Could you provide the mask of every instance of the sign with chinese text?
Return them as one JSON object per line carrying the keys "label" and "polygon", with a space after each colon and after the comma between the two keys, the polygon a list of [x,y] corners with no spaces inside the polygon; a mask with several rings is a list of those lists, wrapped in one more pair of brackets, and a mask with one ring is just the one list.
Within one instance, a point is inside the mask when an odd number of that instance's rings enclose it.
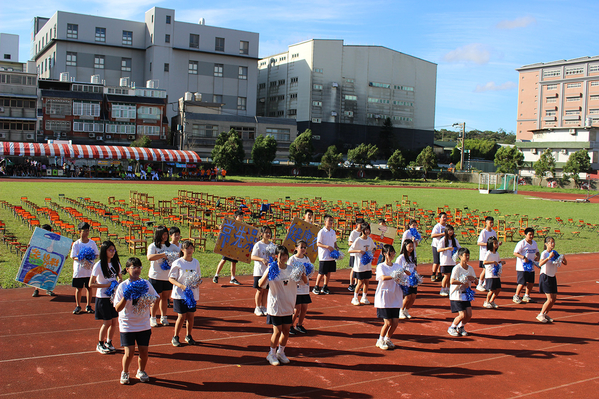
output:
{"label": "sign with chinese text", "polygon": [[316,262],[317,254],[317,236],[320,229],[318,226],[309,223],[299,218],[295,218],[292,223],[289,229],[283,244],[289,251],[292,255],[297,241],[301,239],[307,242],[307,252],[306,254],[312,263]]}
{"label": "sign with chinese text", "polygon": [[[375,243],[375,250],[373,254],[373,258],[372,265],[378,265],[378,260],[380,255],[384,244],[388,244],[392,245],[396,237],[397,233],[397,229],[395,228],[382,225],[378,224],[371,224],[371,237]],[[396,248],[398,254],[401,248]]]}
{"label": "sign with chinese text", "polygon": [[223,219],[220,232],[214,248],[214,253],[245,263],[251,263],[251,253],[255,243],[260,240],[258,233],[258,229],[250,225],[231,219]]}

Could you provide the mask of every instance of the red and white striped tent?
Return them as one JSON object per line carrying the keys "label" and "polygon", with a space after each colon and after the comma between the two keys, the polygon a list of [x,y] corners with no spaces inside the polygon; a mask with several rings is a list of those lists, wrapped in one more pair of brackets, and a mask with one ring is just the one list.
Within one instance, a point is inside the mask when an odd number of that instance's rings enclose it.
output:
{"label": "red and white striped tent", "polygon": [[0,144],[0,155],[11,156],[59,156],[67,158],[96,159],[130,159],[150,161],[154,161],[190,163],[201,162],[200,157],[193,151],[172,150],[151,148],[101,145],[88,145],[45,143],[4,142]]}

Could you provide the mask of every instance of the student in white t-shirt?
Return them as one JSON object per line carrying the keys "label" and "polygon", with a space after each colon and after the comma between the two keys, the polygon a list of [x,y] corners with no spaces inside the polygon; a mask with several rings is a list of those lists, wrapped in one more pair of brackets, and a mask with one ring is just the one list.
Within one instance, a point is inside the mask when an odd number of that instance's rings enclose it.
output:
{"label": "student in white t-shirt", "polygon": [[[374,306],[377,310],[377,317],[385,320],[375,346],[383,350],[394,349],[395,345],[392,343],[391,338],[397,327],[399,322],[399,314],[403,300],[403,293],[402,289],[392,277],[393,273],[402,270],[402,267],[397,263],[392,262],[396,253],[394,247],[388,244],[384,244],[382,251],[385,261],[377,265],[376,272],[376,279],[378,283],[375,294]],[[409,271],[405,273],[410,275]]]}
{"label": "student in white t-shirt", "polygon": [[[552,322],[554,321],[548,314],[556,302],[557,294],[557,286],[556,275],[558,266],[559,255],[555,249],[555,240],[551,237],[546,237],[544,243],[544,250],[541,254],[539,263],[541,267],[541,270],[539,280],[539,286],[540,292],[545,294],[547,299],[543,306],[539,315],[537,315],[537,320],[543,323]],[[562,257],[561,263],[567,266],[567,261],[565,257]]]}
{"label": "student in white t-shirt", "polygon": [[90,278],[89,287],[96,288],[95,315],[95,320],[102,320],[103,322],[99,332],[99,341],[96,348],[97,351],[102,354],[114,353],[116,350],[112,342],[115,333],[118,329],[118,313],[115,309],[110,297],[112,296],[107,292],[113,281],[120,283],[121,279],[121,267],[115,245],[110,241],[104,241],[100,248],[100,261],[95,264],[92,270],[92,274]]}
{"label": "student in white t-shirt", "polygon": [[472,283],[476,283],[476,274],[473,268],[468,263],[470,256],[470,251],[466,248],[461,248],[458,250],[459,264],[454,267],[452,271],[450,283],[451,283],[449,296],[451,309],[452,313],[458,313],[458,316],[453,320],[452,324],[448,329],[448,333],[452,336],[468,336],[464,326],[472,319],[472,308],[467,293]]}
{"label": "student in white t-shirt", "polygon": [[[180,252],[181,248],[181,244],[180,242],[181,236],[181,232],[179,228],[175,226],[169,228],[170,244],[170,245],[175,247],[173,249],[169,248],[170,253],[171,252]],[[172,305],[171,298],[167,298],[167,308],[172,308]]]}
{"label": "student in white t-shirt", "polygon": [[487,249],[483,263],[485,267],[485,278],[484,289],[488,291],[486,300],[483,304],[483,307],[488,308],[496,308],[500,307],[494,302],[501,290],[501,281],[499,276],[496,272],[497,268],[502,267],[506,262],[501,260],[498,253],[499,243],[496,237],[489,237],[487,244]]}
{"label": "student in white t-shirt", "polygon": [[[328,214],[324,216],[324,227],[319,232],[317,236],[317,241],[319,264],[318,274],[316,278],[314,288],[312,292],[316,295],[324,294],[326,295],[330,294],[328,283],[332,272],[336,272],[336,260],[331,257],[331,251],[338,250],[336,233],[333,228],[334,220],[332,216]],[[322,279],[323,283],[322,291],[319,285]]]}
{"label": "student in white t-shirt", "polygon": [[[516,292],[513,298],[513,303],[529,302],[534,303],[537,302],[529,296],[534,285],[535,275],[534,266],[530,266],[533,270],[525,270],[525,261],[527,262],[538,261],[540,256],[537,244],[534,238],[534,229],[529,227],[524,230],[525,238],[516,244],[513,255],[517,257],[516,263],[517,279],[517,287]],[[523,288],[525,288],[525,295],[521,299],[520,295]]]}
{"label": "student in white t-shirt", "polygon": [[271,244],[272,230],[267,226],[261,226],[259,233],[262,239],[254,244],[251,254],[251,259],[254,263],[253,275],[254,281],[253,288],[256,288],[255,299],[255,309],[254,314],[257,316],[267,316],[267,296],[269,287],[267,285],[263,287],[259,283],[260,278],[264,275],[264,272],[268,269],[269,255],[267,252],[267,247]]}
{"label": "student in white t-shirt", "polygon": [[[95,242],[89,238],[90,225],[86,222],[80,222],[78,227],[80,238],[73,244],[70,255],[73,260],[73,275],[72,286],[75,290],[76,307],[72,314],[79,314],[81,311],[81,301],[82,291],[85,287],[86,293],[86,313],[94,313],[91,304],[91,293],[89,289],[89,282],[93,266],[93,261],[97,258],[99,253]],[[95,253],[95,257],[92,261],[84,259],[79,259],[79,255],[85,247],[89,248]]]}
{"label": "student in white t-shirt", "polygon": [[418,221],[414,219],[410,219],[402,236],[402,242],[403,244],[406,240],[410,240],[413,242],[414,246],[414,257],[416,257],[416,249],[422,239],[422,236],[418,240],[416,237],[413,233],[414,230],[417,234],[415,235],[419,235],[418,230],[417,232],[418,225]]}
{"label": "student in white t-shirt", "polygon": [[[308,307],[311,302],[310,293],[309,280],[308,278],[307,282],[301,281],[297,283],[297,292],[296,303],[292,323],[290,330],[290,335],[295,335],[298,333],[304,334],[308,332],[304,327],[304,322]],[[291,265],[295,262],[304,264],[309,263],[314,268],[306,254],[307,250],[307,243],[303,240],[297,240],[294,255],[289,260],[288,264]]]}
{"label": "student in white t-shirt", "polygon": [[148,276],[149,281],[160,296],[160,300],[156,302],[151,310],[150,322],[152,327],[158,327],[157,316],[159,309],[161,314],[160,323],[163,326],[169,326],[167,315],[168,301],[171,296],[172,286],[168,277],[170,266],[166,262],[168,258],[168,253],[179,252],[179,247],[171,245],[169,241],[169,229],[162,225],[155,227],[153,242],[148,246],[147,253],[147,258],[151,263]]}
{"label": "student in white t-shirt", "polygon": [[[403,240],[401,252],[395,262],[399,264],[401,268],[409,272],[409,276],[416,271],[416,268],[415,243],[410,239]],[[414,304],[417,294],[418,287],[414,286],[410,286],[406,295],[404,294],[402,306],[399,313],[399,319],[409,319],[413,317],[409,314],[409,310]]]}
{"label": "student in white t-shirt", "polygon": [[[185,302],[186,297],[184,292],[187,287],[187,280],[194,277],[201,278],[201,273],[199,261],[193,257],[194,245],[191,241],[187,240],[181,244],[181,257],[174,262],[169,272],[169,280],[173,285],[172,297],[173,299],[173,309],[179,315],[175,324],[174,335],[171,342],[173,346],[177,347],[181,346],[179,339],[179,333],[184,323],[186,323],[186,332],[185,341],[190,345],[195,345],[196,343],[192,337],[192,332],[194,324],[194,317],[196,310],[195,306],[191,307]],[[193,294],[193,301],[199,301],[199,280],[197,285],[189,287]]]}
{"label": "student in white t-shirt", "polygon": [[455,234],[453,226],[447,225],[445,229],[445,236],[440,238],[437,245],[437,251],[439,255],[440,269],[443,276],[440,293],[441,296],[449,296],[450,277],[453,269],[456,263],[453,259],[453,253],[459,250],[460,246]]}
{"label": "student in white t-shirt", "polygon": [[[486,272],[484,263],[487,253],[487,246],[489,238],[493,237],[497,240],[497,232],[493,229],[494,223],[494,218],[491,216],[487,216],[485,219],[485,226],[479,235],[477,240],[477,244],[479,247],[479,268],[482,268],[479,279],[479,283],[476,288],[479,291],[485,291],[485,287],[483,286],[485,279]],[[502,244],[501,242],[498,242],[498,246]]]}
{"label": "student in white t-shirt", "polygon": [[445,234],[445,227],[447,223],[447,215],[444,211],[438,214],[438,222],[433,228],[431,234],[431,243],[433,259],[431,279],[432,282],[437,282],[442,280],[443,278],[442,274],[439,272],[440,262],[439,255],[437,251],[438,242]]}
{"label": "student in white t-shirt", "polygon": [[[348,288],[349,292],[354,292],[357,282],[354,276],[354,272],[353,268],[355,261],[355,254],[350,253],[349,260],[350,276]],[[361,224],[365,222],[363,218],[356,218],[356,224],[355,229],[351,231],[348,240],[348,247],[350,247],[353,243],[361,234]]]}
{"label": "student in white t-shirt", "polygon": [[[358,281],[354,291],[354,295],[351,304],[355,306],[362,304],[368,305],[370,303],[367,298],[367,294],[369,286],[369,282],[372,276],[372,267],[371,262],[364,263],[362,258],[368,251],[372,256],[375,248],[374,242],[370,236],[371,230],[370,225],[365,222],[361,224],[361,236],[356,239],[348,251],[351,254],[355,254],[355,259],[353,268],[355,277]],[[361,288],[362,290],[362,297],[359,301],[358,296]]]}
{"label": "student in white t-shirt", "polygon": [[129,384],[129,369],[135,353],[135,345],[137,344],[139,353],[137,377],[141,382],[149,382],[150,378],[145,371],[148,359],[148,351],[151,332],[150,317],[150,308],[145,308],[141,311],[135,311],[135,307],[136,299],[126,299],[125,294],[127,287],[133,282],[140,280],[144,281],[148,288],[147,294],[158,299],[159,297],[152,285],[146,280],[141,279],[141,274],[142,264],[139,258],[132,257],[127,260],[126,267],[124,274],[129,273],[131,278],[122,282],[117,288],[114,299],[115,308],[119,314],[119,325],[121,342],[121,346],[124,347],[124,352],[122,364],[122,371],[120,381],[121,384]]}

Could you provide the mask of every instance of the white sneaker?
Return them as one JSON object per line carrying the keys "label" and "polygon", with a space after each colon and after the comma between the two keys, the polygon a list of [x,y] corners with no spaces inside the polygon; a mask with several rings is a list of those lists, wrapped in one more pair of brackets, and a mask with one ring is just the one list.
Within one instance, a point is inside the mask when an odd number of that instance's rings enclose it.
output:
{"label": "white sneaker", "polygon": [[387,344],[388,349],[395,349],[396,345],[388,338],[386,338],[385,340],[386,346]]}
{"label": "white sneaker", "polygon": [[496,309],[500,307],[493,301],[494,302],[491,302],[492,307]]}
{"label": "white sneaker", "polygon": [[383,350],[388,350],[389,348],[389,347],[385,341],[379,339],[376,344],[375,346]]}
{"label": "white sneaker", "polygon": [[267,316],[268,312],[266,307],[261,307],[262,316]]}
{"label": "white sneaker", "polygon": [[523,301],[522,300],[518,295],[514,295],[513,298],[513,302],[519,304]]}
{"label": "white sneaker", "polygon": [[523,299],[522,297],[522,302],[529,303],[527,302],[531,302],[531,297],[528,295],[524,295]]}
{"label": "white sneaker", "polygon": [[407,317],[405,313],[404,309],[400,309],[399,314],[399,319],[406,319]]}
{"label": "white sneaker", "polygon": [[149,382],[150,378],[145,371],[138,370],[136,376],[140,381],[141,382],[146,383],[144,382]]}
{"label": "white sneaker", "polygon": [[360,302],[358,298],[354,297],[353,299],[352,297],[351,304],[355,306],[359,306],[360,304]]}
{"label": "white sneaker", "polygon": [[130,383],[129,374],[126,372],[122,372],[121,375],[120,380],[120,384],[125,385],[129,384]]}
{"label": "white sneaker", "polygon": [[262,311],[260,307],[256,307],[254,313],[257,316],[262,316]]}
{"label": "white sneaker", "polygon": [[448,329],[448,334],[455,337],[459,336],[460,334],[457,329],[456,327],[451,327],[451,325]]}
{"label": "white sneaker", "polygon": [[468,334],[463,326],[457,328],[458,333],[462,336],[468,336]]}
{"label": "white sneaker", "polygon": [[410,319],[413,317],[409,314],[408,309],[404,309],[404,315],[409,319]]}
{"label": "white sneaker", "polygon": [[285,364],[291,363],[290,362],[290,361],[286,356],[284,352],[277,352],[276,356],[280,363]]}
{"label": "white sneaker", "polygon": [[479,283],[476,288],[477,291],[481,291],[482,292],[486,291],[486,290],[482,284],[483,283]]}
{"label": "white sneaker", "polygon": [[164,326],[168,326],[171,324],[168,321],[167,317],[161,317],[161,324]]}
{"label": "white sneaker", "polygon": [[538,315],[537,315],[536,319],[541,322],[543,323],[547,323],[548,321],[545,316],[544,314],[540,314]]}
{"label": "white sneaker", "polygon": [[278,366],[280,363],[278,359],[277,358],[276,354],[269,353],[266,358],[269,363],[274,366]]}
{"label": "white sneaker", "polygon": [[360,301],[360,303],[366,305],[370,304],[370,303],[366,297],[362,297]]}
{"label": "white sneaker", "polygon": [[442,288],[440,291],[439,295],[444,297],[449,296],[449,289],[445,288]]}
{"label": "white sneaker", "polygon": [[489,309],[493,308],[493,305],[490,303],[486,301],[483,303],[483,307]]}
{"label": "white sneaker", "polygon": [[150,321],[151,327],[158,327],[158,325],[156,317],[150,317]]}

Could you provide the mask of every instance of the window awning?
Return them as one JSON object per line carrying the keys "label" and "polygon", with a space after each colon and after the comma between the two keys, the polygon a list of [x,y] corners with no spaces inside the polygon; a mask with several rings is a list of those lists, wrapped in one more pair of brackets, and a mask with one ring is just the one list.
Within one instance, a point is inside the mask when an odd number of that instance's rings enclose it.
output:
{"label": "window awning", "polygon": [[95,159],[130,159],[151,161],[178,162],[193,163],[202,161],[195,151],[187,151],[137,147],[97,145],[58,144],[13,142],[4,142],[0,144],[0,155],[11,156],[60,156],[68,158]]}

